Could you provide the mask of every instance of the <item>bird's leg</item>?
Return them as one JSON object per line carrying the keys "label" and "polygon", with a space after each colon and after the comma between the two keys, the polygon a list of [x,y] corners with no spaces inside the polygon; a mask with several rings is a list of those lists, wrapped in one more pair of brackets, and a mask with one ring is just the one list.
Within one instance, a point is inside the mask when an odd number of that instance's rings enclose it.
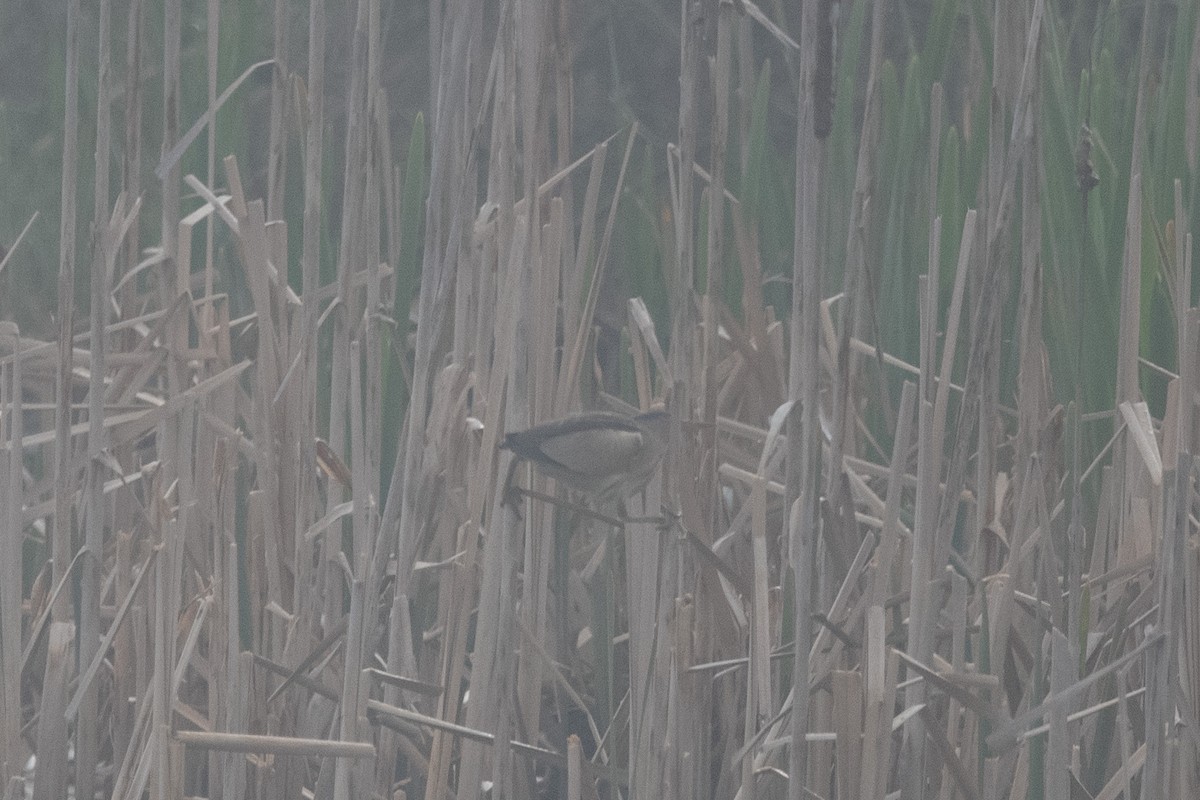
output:
{"label": "bird's leg", "polygon": [[514,483],[515,472],[517,467],[520,462],[519,458],[513,458],[510,462],[506,475],[502,492],[501,507],[511,503],[516,511],[518,518],[521,516],[519,507],[520,505],[520,497],[524,491]]}
{"label": "bird's leg", "polygon": [[670,507],[664,502],[660,507],[661,514],[660,519],[661,520],[660,529],[664,532],[678,526],[682,532],[681,518],[682,520],[682,513]]}
{"label": "bird's leg", "polygon": [[628,516],[624,516],[619,519],[622,524],[653,524],[659,527],[670,527],[670,523],[661,515],[653,515],[649,516],[640,516],[636,517]]}
{"label": "bird's leg", "polygon": [[515,486],[511,489],[514,494],[521,495],[574,511],[581,515],[600,521],[617,528],[623,528],[625,520],[592,509],[583,504],[573,502],[535,490]]}
{"label": "bird's leg", "polygon": [[678,519],[679,515],[669,513],[664,505],[662,511],[659,515],[653,515],[633,517],[628,514],[624,501],[618,506],[619,518],[622,524],[638,523],[653,524],[660,528],[668,528],[672,526],[674,519]]}

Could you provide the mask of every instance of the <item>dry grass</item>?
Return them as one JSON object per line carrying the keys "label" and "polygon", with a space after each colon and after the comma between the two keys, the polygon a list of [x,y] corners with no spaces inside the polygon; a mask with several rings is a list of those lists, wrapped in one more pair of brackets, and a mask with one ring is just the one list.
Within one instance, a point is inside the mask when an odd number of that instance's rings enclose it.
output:
{"label": "dry grass", "polygon": [[[831,78],[824,1],[805,2],[800,26],[752,3],[682,4],[678,136],[658,157],[670,201],[650,210],[666,296],[613,303],[615,251],[633,252],[621,205],[634,202],[646,134],[636,123],[596,142],[573,130],[572,3],[431,4],[429,109],[410,133],[391,129],[379,0],[356,3],[336,111],[326,88],[326,4],[310,3],[305,69],[286,21],[301,5],[275,2],[270,115],[251,154],[220,155],[216,124],[234,88],[218,85],[222,4],[206,9],[206,109],[182,117],[181,3],[164,2],[162,154],[155,183],[140,168],[148,54],[143,3],[99,4],[97,52],[79,52],[80,2],[68,12],[57,341],[42,342],[0,326],[0,757],[8,799],[21,796],[23,764],[36,753],[32,797],[202,797],[935,798],[1186,797],[1200,778],[1200,567],[1196,515],[1196,365],[1200,310],[1192,305],[1191,167],[1170,175],[1169,222],[1154,218],[1164,170],[1144,162],[1153,130],[1154,19],[1145,7],[1127,161],[1103,153],[1127,199],[1088,211],[1088,192],[1057,206],[1046,155],[1059,20],[1037,0],[993,20],[961,12],[977,75],[921,87],[923,181],[895,192],[895,73],[885,57],[885,3],[856,8],[857,59]],[[632,521],[620,529],[539,499],[505,503],[503,433],[599,404],[644,407],[669,395],[674,424],[665,468],[627,508],[633,518],[669,511],[670,526]],[[1066,339],[1081,358],[1062,363],[1056,312],[1083,297],[1069,284],[1108,241],[1119,241],[1112,386],[1102,408],[1085,402],[1081,332]],[[769,97],[792,131],[791,307],[769,300],[770,201],[757,158]],[[75,308],[80,65],[98,57],[96,150],[120,152],[118,176],[95,170],[88,308]],[[916,357],[881,332],[896,302],[881,271],[900,225],[926,259],[907,318]],[[1147,274],[1161,278],[1173,323],[1173,371],[1147,357]],[[946,208],[943,191],[960,135],[981,155],[970,201]],[[1079,224],[1080,264],[1061,263],[1050,232]],[[265,197],[250,196],[240,170],[247,156],[265,160]],[[125,65],[114,72],[113,15],[126,12]],[[204,177],[186,173],[184,153],[205,133]],[[143,250],[148,196],[162,216],[155,246]],[[125,139],[113,143],[114,86],[124,99]],[[972,92],[990,114],[962,132]],[[1167,379],[1163,402],[1147,403],[1145,383]],[[517,480],[552,495],[549,481],[520,469]],[[836,103],[809,88],[837,80]],[[1094,232],[1120,214],[1121,236]],[[766,52],[782,74],[759,72]],[[1195,95],[1181,115],[1195,128]]]}

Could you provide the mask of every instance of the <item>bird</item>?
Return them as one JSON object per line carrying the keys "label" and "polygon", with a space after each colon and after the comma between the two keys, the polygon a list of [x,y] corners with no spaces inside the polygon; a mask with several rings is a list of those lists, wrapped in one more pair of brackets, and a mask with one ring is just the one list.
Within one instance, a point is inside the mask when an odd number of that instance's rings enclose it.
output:
{"label": "bird", "polygon": [[541,473],[592,498],[597,503],[609,500],[623,500],[647,484],[667,450],[669,414],[665,408],[657,408],[631,417],[609,412],[587,412],[537,425],[526,430],[508,433],[499,447],[512,451],[518,458],[531,462]]}

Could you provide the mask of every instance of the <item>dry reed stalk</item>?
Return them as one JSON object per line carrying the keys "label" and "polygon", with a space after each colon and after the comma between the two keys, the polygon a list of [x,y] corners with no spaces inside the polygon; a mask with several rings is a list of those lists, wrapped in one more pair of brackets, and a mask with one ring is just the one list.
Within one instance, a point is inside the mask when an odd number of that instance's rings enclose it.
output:
{"label": "dry reed stalk", "polygon": [[23,425],[22,360],[19,356],[19,330],[14,323],[2,322],[0,326],[0,338],[6,350],[12,349],[14,357],[10,363],[0,364],[0,407],[8,410],[0,419],[0,436],[5,442],[7,457],[0,461],[0,490],[4,511],[0,516],[0,660],[0,766],[6,776],[12,773],[20,757],[20,714],[15,711],[21,707],[22,639],[21,601],[23,595],[20,550],[23,526],[21,516],[23,500]]}
{"label": "dry reed stalk", "polygon": [[[586,162],[590,164],[582,208],[579,213],[580,229],[575,250],[574,266],[561,277],[564,297],[578,297],[584,294],[582,290],[586,278],[587,256],[595,251],[595,235],[599,197],[606,160],[608,145],[606,141],[598,144],[593,148]],[[556,394],[552,417],[556,418],[565,416],[570,409],[572,386],[576,384],[581,354],[577,355],[573,345],[569,358],[562,358],[559,376],[556,382]],[[575,303],[564,303],[562,310],[564,331],[585,331],[590,325],[583,317],[587,304],[582,309]]]}
{"label": "dry reed stalk", "polygon": [[[133,0],[129,3],[126,36],[126,59],[123,77],[124,89],[124,137],[122,141],[123,158],[120,183],[121,190],[132,193],[134,187],[141,186],[142,110],[143,86],[141,78],[144,26],[144,9],[143,0]],[[120,263],[125,264],[136,263],[139,250],[139,236],[136,230],[131,230],[123,244]],[[117,304],[122,309],[129,309],[132,292],[131,287],[120,294]]]}
{"label": "dry reed stalk", "polygon": [[[525,294],[532,300],[526,337],[533,392],[526,393],[514,386],[512,417],[519,417],[522,412],[531,412],[533,419],[538,419],[553,408],[555,388],[555,350],[560,288],[567,261],[562,241],[564,234],[563,202],[559,196],[550,201],[550,219],[543,232],[541,254],[531,265],[531,290]],[[551,515],[543,509],[524,526],[521,593],[519,599],[521,629],[531,632],[536,641],[544,641],[549,629],[551,566],[556,547]],[[520,651],[514,673],[517,702],[516,713],[520,715],[519,730],[539,730],[542,707],[543,661],[523,646]]]}
{"label": "dry reed stalk", "polygon": [[868,609],[866,619],[863,663],[862,664],[864,703],[859,787],[863,798],[876,798],[884,795],[890,770],[891,712],[892,707],[887,700],[894,697],[895,685],[894,681],[896,660],[893,650],[890,657],[884,641],[886,622],[882,606],[874,605]]}
{"label": "dry reed stalk", "polygon": [[[1068,705],[1064,704],[1057,707],[1047,716],[1049,731],[1045,755],[1046,764],[1043,788],[1046,797],[1052,800],[1069,800],[1071,795],[1071,774],[1068,766],[1071,762],[1071,748],[1074,738],[1070,729]],[[1075,649],[1060,629],[1054,628],[1051,633],[1049,691],[1051,695],[1058,694],[1076,678],[1074,665],[1078,663],[1077,657],[1072,658]]]}
{"label": "dry reed stalk", "polygon": [[[694,287],[695,259],[695,195],[693,166],[697,159],[697,135],[700,117],[697,95],[700,87],[702,54],[701,45],[704,31],[702,9],[696,5],[680,4],[680,79],[678,141],[677,145],[678,163],[668,158],[668,169],[672,171],[671,180],[675,254],[674,271],[667,282],[670,295],[669,304],[672,327],[669,340],[674,342],[672,370],[676,376],[692,374],[694,356],[690,340],[696,324],[691,293]],[[690,408],[690,393],[675,396],[681,408]],[[680,387],[685,393],[691,390],[684,381]]]}
{"label": "dry reed stalk", "polygon": [[375,754],[374,747],[368,743],[342,742],[317,739],[300,739],[276,736],[237,734],[195,731],[178,731],[175,735],[178,741],[188,746],[230,753],[248,753],[353,759],[372,759]]}
{"label": "dry reed stalk", "polygon": [[837,769],[836,777],[838,797],[859,797],[858,788],[859,775],[856,770],[861,761],[861,734],[863,723],[863,699],[862,673],[838,670],[831,674],[832,705],[833,717],[837,738],[835,745]]}
{"label": "dry reed stalk", "polygon": [[[943,731],[940,737],[945,743],[944,748],[951,756],[945,759],[941,780],[941,798],[951,798],[954,792],[953,774],[951,770],[950,757],[956,765],[961,763],[959,754],[967,755],[972,752],[968,746],[971,742],[975,718],[964,713],[962,704],[951,695],[949,701]],[[967,581],[960,574],[950,572],[951,587],[948,606],[952,617],[953,631],[951,662],[949,666],[955,675],[968,675],[966,659],[967,637]],[[972,782],[966,781],[967,785],[974,791]]]}
{"label": "dry reed stalk", "polygon": [[[339,711],[339,740],[345,744],[357,743],[362,733],[360,726],[360,706],[364,705],[368,687],[365,674],[360,670],[364,635],[364,612],[363,581],[356,577],[351,580],[349,622],[346,641],[341,704]],[[352,763],[352,759],[363,756],[346,753],[338,757],[335,766],[333,796],[335,800],[348,800],[357,794],[367,775],[366,768]],[[370,746],[370,755],[374,755],[374,747]]]}
{"label": "dry reed stalk", "polygon": [[[909,580],[910,603],[907,652],[915,662],[928,663],[932,655],[935,614],[933,598],[938,506],[937,486],[945,437],[945,428],[937,428],[933,392],[934,339],[938,306],[931,304],[930,286],[936,286],[935,253],[940,236],[940,218],[930,236],[929,266],[933,274],[920,276],[918,293],[921,311],[921,374],[919,379],[917,487],[913,526],[911,572]],[[926,769],[926,733],[921,719],[917,717],[910,728],[906,728],[902,756],[906,766],[904,791],[910,797],[919,797],[925,791],[924,776]],[[904,702],[907,708],[920,708],[926,703],[927,691],[925,683],[919,682],[905,690]]]}
{"label": "dry reed stalk", "polygon": [[[1142,175],[1137,169],[1131,171],[1129,188],[1126,233],[1125,256],[1122,263],[1121,304],[1118,339],[1117,384],[1118,390],[1116,401],[1136,401],[1140,396],[1137,374],[1138,331],[1140,323],[1140,307],[1136,301],[1140,295],[1140,287],[1136,278],[1141,269],[1141,248],[1133,244],[1141,241],[1141,185]],[[1135,122],[1135,140],[1141,125]],[[1143,101],[1139,91],[1139,104]],[[1139,150],[1134,149],[1135,157]]]}
{"label": "dry reed stalk", "polygon": [[[55,579],[60,578],[71,557],[70,539],[72,532],[71,488],[74,455],[71,435],[72,347],[76,249],[76,189],[78,165],[79,91],[79,2],[69,2],[68,7],[65,75],[66,79],[61,194],[59,267],[58,278],[58,308],[59,326],[56,392],[54,471],[55,479],[55,513],[52,544],[52,554]],[[66,620],[71,603],[69,594],[58,601],[55,613],[56,619]]]}
{"label": "dry reed stalk", "polygon": [[[71,370],[76,256],[76,188],[78,169],[79,89],[79,2],[69,2],[67,8],[65,72],[65,98],[59,243],[58,298],[59,327],[57,373],[55,388],[54,511],[51,546],[54,580],[61,584],[71,559],[72,503],[74,476],[74,445],[70,433],[73,378]],[[39,763],[32,794],[39,800],[65,796],[67,783],[67,748],[58,746],[67,738],[66,722],[62,715],[70,669],[74,628],[71,618],[71,592],[66,592],[53,603],[53,614],[39,710],[38,747]],[[20,485],[22,471],[18,471],[10,477]]]}
{"label": "dry reed stalk", "polygon": [[[317,436],[318,378],[318,342],[321,314],[319,268],[325,179],[322,168],[325,129],[326,1],[312,0],[308,5],[307,74],[302,118],[307,122],[302,131],[304,138],[302,241],[300,263],[302,302],[298,319],[292,320],[293,332],[300,337],[293,345],[292,354],[299,364],[288,414],[299,448],[295,514],[298,523],[307,524],[341,501],[345,490],[329,486],[324,510],[317,499],[314,452],[310,445]],[[316,548],[322,565],[314,566],[310,546],[296,540],[296,588],[302,593],[306,587],[317,586],[319,590],[297,603],[300,627],[315,633],[317,620],[325,619],[325,634],[336,620],[341,621],[342,593],[331,572],[337,548],[332,534]],[[273,209],[283,204],[285,137],[274,133],[275,108],[287,108],[281,95],[284,88],[274,82],[272,100],[272,152],[280,158],[269,162],[277,180],[268,182],[277,199],[267,204]],[[276,40],[287,38],[287,13],[276,16]],[[249,690],[250,665],[243,660],[237,674],[245,692]],[[312,639],[296,636],[293,654],[312,643]],[[239,794],[245,790],[244,770],[235,771],[242,785],[228,787]],[[229,659],[229,674],[233,674],[235,653],[231,648]],[[395,753],[383,741],[383,754]],[[245,730],[246,717],[241,718],[238,730]],[[287,53],[276,50],[277,58],[286,59]]]}
{"label": "dry reed stalk", "polygon": [[816,557],[819,529],[820,460],[822,433],[819,420],[819,302],[822,268],[818,253],[823,144],[816,138],[813,127],[814,101],[810,89],[815,71],[818,4],[809,2],[802,7],[797,107],[798,111],[795,168],[795,208],[792,275],[793,291],[788,373],[788,398],[797,409],[789,421],[787,462],[788,556],[796,588],[793,603],[793,643],[791,741],[788,753],[788,798],[800,800],[809,781],[809,754],[804,737],[812,730],[809,715],[810,669],[807,655],[812,641],[812,603],[815,579],[818,574]]}
{"label": "dry reed stalk", "polygon": [[[181,98],[180,94],[182,14],[181,3],[176,0],[167,0],[163,8],[162,103],[162,139],[160,152],[165,154],[179,139]],[[174,227],[180,217],[180,170],[177,162],[173,162],[160,178],[162,194],[160,233],[163,253],[171,259],[179,252]],[[166,306],[184,288],[165,270],[160,288],[160,306]],[[175,343],[187,342],[185,338]]]}
{"label": "dry reed stalk", "polygon": [[68,769],[66,748],[59,748],[68,739],[67,722],[64,712],[67,691],[73,668],[75,625],[66,621],[53,621],[50,626],[42,700],[39,712],[39,722],[37,739],[38,767],[33,788],[33,797],[37,800],[49,800],[67,796]]}
{"label": "dry reed stalk", "polygon": [[[844,409],[848,410],[858,377],[857,359],[849,345],[851,339],[861,335],[869,328],[878,328],[875,324],[868,325],[867,314],[872,301],[868,282],[872,272],[866,261],[866,242],[875,223],[871,205],[873,188],[880,176],[877,155],[881,131],[881,100],[879,86],[883,57],[884,5],[875,3],[872,10],[871,33],[864,101],[863,119],[856,160],[854,185],[847,227],[846,252],[843,281],[843,293],[849,301],[849,307],[841,320],[841,332],[836,349],[839,366],[838,380],[835,385],[834,408],[835,415],[834,430],[839,432],[839,439],[849,437],[845,419],[841,417]],[[880,368],[877,383],[889,429],[894,430],[895,424],[890,415],[893,407],[890,389]],[[865,303],[857,300],[863,292],[867,295]],[[877,361],[881,350],[877,347],[874,354]]]}
{"label": "dry reed stalk", "polygon": [[[316,434],[315,426],[317,355],[317,333],[320,310],[315,296],[319,286],[319,265],[321,204],[323,183],[322,164],[324,124],[325,47],[326,29],[324,0],[311,0],[309,5],[308,58],[307,84],[304,165],[304,199],[302,229],[301,280],[303,303],[303,370],[298,380],[304,414],[301,441],[310,441]],[[307,567],[298,566],[298,579],[307,584]],[[300,518],[311,519],[315,504]],[[301,486],[301,498],[307,497],[306,487]],[[301,452],[307,455],[307,447]]]}
{"label": "dry reed stalk", "polygon": [[718,412],[716,370],[718,339],[717,296],[725,280],[725,238],[727,165],[729,133],[732,31],[734,8],[729,2],[718,5],[715,52],[709,62],[708,80],[713,94],[708,157],[712,176],[710,187],[706,190],[708,217],[706,228],[705,279],[701,320],[703,339],[699,369],[702,388],[699,406],[700,418],[703,426],[700,441],[701,452],[713,454],[701,461],[702,467],[695,479],[702,510],[702,536],[706,541],[715,538],[717,498],[715,425]]}
{"label": "dry reed stalk", "polygon": [[[673,677],[671,650],[675,640],[687,643],[682,655],[694,652],[693,631],[685,628],[689,615],[674,615],[677,594],[682,590],[676,570],[670,569],[672,549],[647,524],[630,524],[625,529],[625,602],[628,608],[629,658],[629,725],[628,736],[629,758],[629,785],[635,793],[639,787],[658,786],[660,780],[669,780],[677,787],[680,776],[676,754],[686,744],[680,737],[694,735],[692,731],[681,732],[667,715],[672,700],[670,689]],[[662,487],[660,479],[652,479],[645,489],[643,505],[634,504],[630,507],[631,514],[644,516],[649,510],[661,508]]]}
{"label": "dry reed stalk", "polygon": [[748,653],[749,659],[747,721],[752,722],[751,731],[759,720],[769,715],[776,706],[770,671],[770,650],[773,644],[769,634],[769,611],[768,588],[771,584],[767,560],[767,513],[764,480],[760,475],[752,486],[749,502],[752,509],[751,538],[753,558],[753,582],[752,613]]}

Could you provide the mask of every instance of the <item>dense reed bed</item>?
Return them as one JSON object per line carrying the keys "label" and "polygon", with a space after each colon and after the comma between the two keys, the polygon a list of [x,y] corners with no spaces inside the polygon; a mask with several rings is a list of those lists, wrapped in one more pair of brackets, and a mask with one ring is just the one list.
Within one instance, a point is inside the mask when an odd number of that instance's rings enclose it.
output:
{"label": "dense reed bed", "polygon": [[[1200,11],[1194,3],[927,2],[663,3],[488,2],[260,4],[66,0],[41,101],[0,96],[3,168],[30,188],[3,198],[0,348],[0,757],[6,798],[535,798],[1184,798],[1200,783],[1200,550],[1197,546],[1198,340],[1191,229],[1199,221]],[[669,455],[618,525],[580,509],[581,499],[522,467],[514,479],[540,496],[507,492],[503,434],[587,408],[632,411],[669,399]]]}

